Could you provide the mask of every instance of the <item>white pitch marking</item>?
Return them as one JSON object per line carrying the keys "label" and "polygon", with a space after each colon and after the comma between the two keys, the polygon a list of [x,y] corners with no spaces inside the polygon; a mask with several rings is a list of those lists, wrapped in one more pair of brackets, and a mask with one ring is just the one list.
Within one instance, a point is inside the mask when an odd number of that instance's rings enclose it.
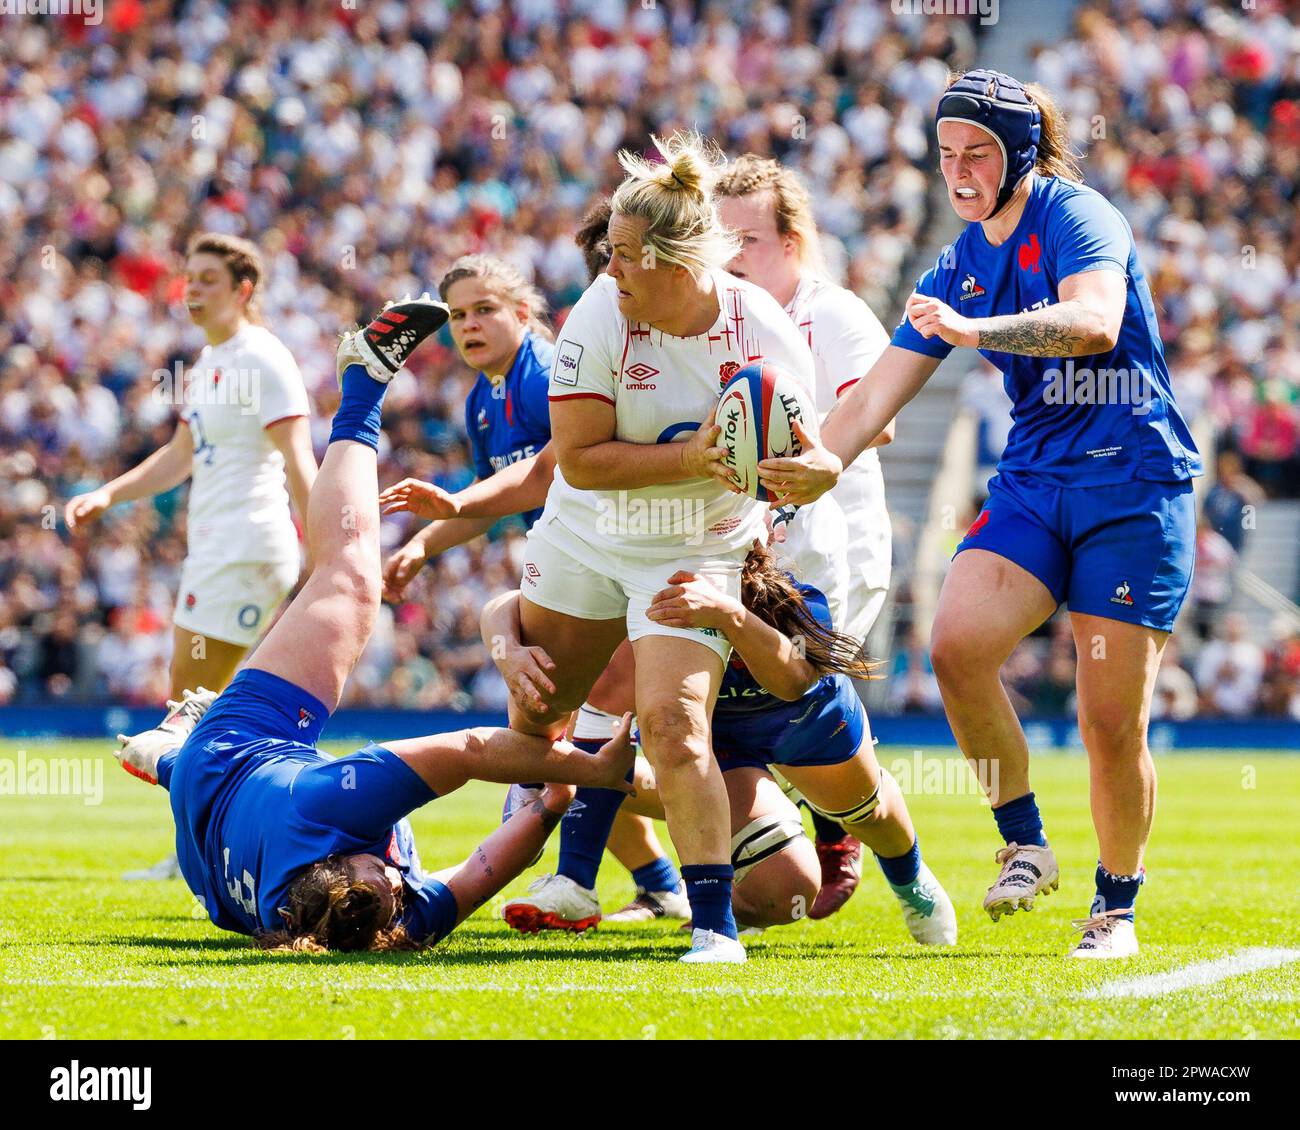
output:
{"label": "white pitch marking", "polygon": [[1123,998],[1145,998],[1211,985],[1228,978],[1281,966],[1300,961],[1300,949],[1254,947],[1211,961],[1196,963],[1173,971],[1111,982],[1079,994],[1084,999]]}

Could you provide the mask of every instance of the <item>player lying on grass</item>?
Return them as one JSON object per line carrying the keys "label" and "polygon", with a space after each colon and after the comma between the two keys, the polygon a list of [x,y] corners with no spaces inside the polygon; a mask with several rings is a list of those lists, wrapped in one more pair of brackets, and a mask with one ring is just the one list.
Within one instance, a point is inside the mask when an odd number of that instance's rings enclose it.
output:
{"label": "player lying on grass", "polygon": [[[626,715],[616,736],[594,756],[570,745],[503,729],[480,728],[369,746],[335,761],[314,747],[373,628],[381,587],[376,453],[386,384],[418,345],[446,321],[446,308],[426,298],[390,305],[364,331],[344,337],[338,357],[342,395],[324,462],[311,494],[306,531],[316,567],[308,582],[224,693],[191,692],[159,728],[130,740],[118,755],[129,772],[168,788],[177,831],[177,851],[184,879],[217,926],[256,937],[263,946],[302,949],[380,950],[435,943],[523,870],[537,854],[579,785],[618,786],[633,761]],[[474,778],[507,783],[528,780],[555,781],[479,846],[464,864],[436,879],[422,873],[406,814]]]}
{"label": "player lying on grass", "polygon": [[[865,712],[848,676],[867,677],[870,667],[859,658],[859,642],[834,631],[824,594],[778,570],[769,551],[756,543],[743,564],[740,601],[696,575],[678,571],[654,598],[647,614],[658,623],[716,629],[734,648],[712,716],[714,754],[723,773],[730,808],[731,860],[737,876],[732,905],[737,923],[747,926],[783,925],[805,916],[820,889],[820,865],[795,806],[783,793],[770,771],[774,764],[816,811],[840,824],[874,851],[915,940],[928,944],[953,944],[956,940],[956,918],[949,898],[923,861],[901,790],[876,761]],[[487,604],[481,617],[484,637],[498,641],[493,653],[512,693],[521,704],[533,710],[549,685],[553,662],[540,648],[520,646],[517,593],[508,593]],[[663,809],[649,764],[642,761],[633,811],[662,820]]]}

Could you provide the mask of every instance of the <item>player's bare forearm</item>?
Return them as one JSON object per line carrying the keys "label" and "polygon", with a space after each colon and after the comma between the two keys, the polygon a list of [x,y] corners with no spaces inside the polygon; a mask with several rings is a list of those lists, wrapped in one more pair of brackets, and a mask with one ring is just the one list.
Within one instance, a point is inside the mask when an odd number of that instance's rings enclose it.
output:
{"label": "player's bare forearm", "polygon": [[496,519],[491,517],[471,518],[456,518],[435,520],[414,535],[413,541],[418,538],[428,560],[460,545],[464,544],[485,533],[494,525]]}
{"label": "player's bare forearm", "polygon": [[978,332],[978,348],[1021,355],[1052,357],[1081,357],[1107,351],[1115,346],[1107,331],[1104,319],[1091,307],[1079,301],[1069,301],[1019,314],[977,319],[973,320]]}
{"label": "player's bare forearm", "polygon": [[797,700],[817,681],[818,673],[802,654],[796,642],[740,605],[728,617],[723,629],[725,635],[745,663],[753,677],[769,692],[787,701]]}
{"label": "player's bare forearm", "polygon": [[892,424],[901,409],[916,396],[940,363],[935,357],[889,345],[871,369],[832,408],[821,428],[821,443],[847,466],[870,446],[878,446],[882,435]]}
{"label": "player's bare forearm", "polygon": [[486,479],[480,479],[455,495],[461,518],[498,518],[533,510],[544,505],[555,468],[555,457],[549,443],[538,455],[509,465]]}
{"label": "player's bare forearm", "polygon": [[548,787],[538,799],[518,811],[482,843],[446,882],[457,901],[457,924],[462,922],[528,867],[561,819],[570,799],[567,792]]}
{"label": "player's bare forearm", "polygon": [[611,440],[586,447],[571,449],[559,455],[559,465],[567,483],[577,489],[590,490],[594,489],[607,490],[634,489],[684,481],[697,477],[689,469],[683,457],[685,445],[677,443],[655,444],[641,444]]}
{"label": "player's bare forearm", "polygon": [[595,756],[563,740],[553,741],[504,728],[480,727],[468,730],[464,762],[468,778],[506,784],[539,780],[582,787],[616,788],[633,760],[632,748],[624,726]]}

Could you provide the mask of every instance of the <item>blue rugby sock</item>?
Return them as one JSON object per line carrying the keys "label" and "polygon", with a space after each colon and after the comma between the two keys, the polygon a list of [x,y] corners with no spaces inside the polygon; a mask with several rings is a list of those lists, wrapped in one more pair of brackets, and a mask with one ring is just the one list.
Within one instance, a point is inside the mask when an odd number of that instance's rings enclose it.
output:
{"label": "blue rugby sock", "polygon": [[[625,794],[616,790],[585,787],[577,790],[576,798],[561,821],[559,840],[560,849],[557,873],[588,889],[593,889],[612,826]],[[606,741],[593,739],[575,739],[573,745],[594,755]],[[627,779],[631,780],[631,769]]]}
{"label": "blue rugby sock", "polygon": [[1007,844],[1046,846],[1047,841],[1044,835],[1042,821],[1035,800],[1034,792],[1022,796],[992,809],[1000,833]]}
{"label": "blue rugby sock", "polygon": [[329,443],[350,439],[365,444],[377,450],[379,442],[383,399],[389,385],[373,380],[362,364],[354,363],[345,368],[342,380],[342,396],[334,417]]}
{"label": "blue rugby sock", "polygon": [[841,842],[848,834],[841,825],[815,811],[810,809],[812,821],[815,831],[816,842],[829,844]]}
{"label": "blue rugby sock", "polygon": [[680,868],[692,914],[692,928],[710,930],[738,941],[738,934],[732,910],[733,866],[728,865],[686,865]]}
{"label": "blue rugby sock", "polygon": [[631,875],[636,886],[648,892],[669,892],[678,890],[681,883],[681,875],[671,860],[665,854],[651,863],[632,870]]}
{"label": "blue rugby sock", "polygon": [[884,857],[877,854],[876,859],[889,884],[898,887],[909,886],[916,880],[921,862],[921,856],[918,839],[914,841],[909,851],[898,857]]}
{"label": "blue rugby sock", "polygon": [[1135,914],[1135,901],[1145,877],[1144,869],[1135,876],[1115,876],[1106,871],[1099,862],[1095,874],[1096,893],[1090,912],[1095,915],[1109,910],[1123,909],[1128,913],[1118,916],[1133,921]]}

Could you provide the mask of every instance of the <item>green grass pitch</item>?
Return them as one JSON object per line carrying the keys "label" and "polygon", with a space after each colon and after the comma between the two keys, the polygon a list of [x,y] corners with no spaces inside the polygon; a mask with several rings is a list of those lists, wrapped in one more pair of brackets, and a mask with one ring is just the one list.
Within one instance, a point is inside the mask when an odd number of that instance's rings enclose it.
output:
{"label": "green grass pitch", "polygon": [[[1087,804],[1087,768],[1080,756],[1039,756],[1034,785],[1062,868],[1061,890],[1033,911],[992,924],[980,909],[998,843],[989,811],[973,795],[910,793],[925,857],[954,898],[963,935],[956,949],[927,951],[911,943],[880,875],[870,864],[856,897],[835,918],[772,930],[749,942],[750,961],[743,967],[685,967],[674,962],[688,942],[672,923],[603,928],[585,937],[514,935],[486,907],[439,947],[406,955],[265,955],[209,924],[182,882],[127,883],[121,871],[150,864],[171,847],[167,797],[120,772],[102,742],[0,743],[0,765],[41,757],[104,759],[102,804],[87,805],[79,795],[0,795],[0,1034],[8,1038],[227,1037],[397,1038],[404,1037],[670,1038],[857,1037],[1259,1038],[1300,1036],[1300,962],[1141,995],[1091,998],[1104,984],[1171,972],[1249,949],[1297,947],[1300,914],[1300,758],[1256,752],[1159,757],[1160,806],[1138,918],[1142,955],[1122,963],[1068,962],[1062,957],[1073,937],[1068,921],[1088,910],[1095,847]],[[474,785],[415,814],[413,820],[425,867],[433,871],[461,859],[498,818],[502,787]],[[605,908],[613,910],[632,893],[627,875],[608,859],[599,886]],[[885,765],[912,752],[885,749]],[[554,866],[554,839],[541,868]],[[506,894],[524,890],[525,875]]]}

